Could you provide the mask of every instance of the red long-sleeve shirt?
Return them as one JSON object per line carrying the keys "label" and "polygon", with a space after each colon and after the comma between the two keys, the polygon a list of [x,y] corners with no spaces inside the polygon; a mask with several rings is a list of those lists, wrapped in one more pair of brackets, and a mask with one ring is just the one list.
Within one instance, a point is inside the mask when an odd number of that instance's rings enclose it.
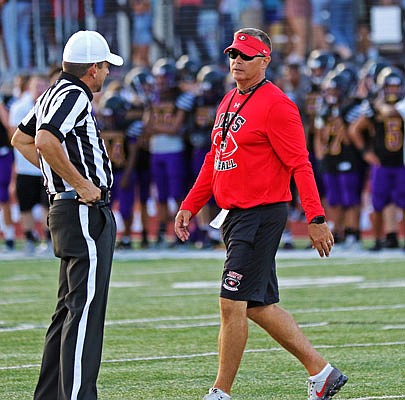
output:
{"label": "red long-sleeve shirt", "polygon": [[[239,208],[246,208],[291,200],[290,179],[293,175],[297,186],[303,208],[309,223],[315,216],[326,215],[321,204],[306,146],[304,131],[297,107],[280,89],[271,83],[267,83],[257,89],[250,99],[243,105],[250,94],[241,95],[234,89],[227,94],[219,105],[211,137],[212,143],[211,149],[208,153],[195,183],[181,205],[181,209],[191,211],[194,216],[213,194],[219,207],[226,209]],[[225,150],[221,150],[222,122],[227,109],[231,119],[233,113],[237,113],[227,133]]]}

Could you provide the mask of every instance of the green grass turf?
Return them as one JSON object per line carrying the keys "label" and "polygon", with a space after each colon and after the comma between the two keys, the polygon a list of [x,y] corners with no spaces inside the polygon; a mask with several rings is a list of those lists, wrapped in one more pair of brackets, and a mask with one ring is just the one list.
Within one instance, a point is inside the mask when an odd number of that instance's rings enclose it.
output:
{"label": "green grass turf", "polygon": [[[114,261],[107,314],[103,358],[98,384],[99,400],[140,400],[201,399],[215,379],[217,364],[216,343],[219,326],[218,305],[218,284],[222,266],[222,259],[186,259],[184,254],[177,259]],[[281,284],[281,305],[292,313],[311,341],[327,359],[349,375],[349,382],[335,399],[382,398],[405,398],[405,255],[397,253],[396,257],[384,258],[366,256],[357,259],[341,258],[322,260],[310,256],[299,259],[279,259],[278,274]],[[45,332],[55,305],[58,270],[58,262],[54,260],[14,260],[0,262],[0,400],[31,400],[38,374]],[[233,388],[233,400],[289,400],[306,399],[306,372],[300,364],[261,330],[251,323],[247,348]],[[341,284],[334,283],[336,278],[349,281]],[[198,281],[206,284],[194,286]]]}

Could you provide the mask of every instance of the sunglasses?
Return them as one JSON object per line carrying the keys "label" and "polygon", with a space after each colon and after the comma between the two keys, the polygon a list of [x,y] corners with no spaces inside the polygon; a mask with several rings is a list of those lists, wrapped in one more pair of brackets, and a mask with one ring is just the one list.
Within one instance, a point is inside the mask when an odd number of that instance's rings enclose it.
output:
{"label": "sunglasses", "polygon": [[266,56],[262,55],[249,56],[243,53],[236,50],[230,50],[228,53],[229,58],[234,59],[236,59],[239,55],[243,61],[250,61],[257,57],[266,58],[264,57]]}

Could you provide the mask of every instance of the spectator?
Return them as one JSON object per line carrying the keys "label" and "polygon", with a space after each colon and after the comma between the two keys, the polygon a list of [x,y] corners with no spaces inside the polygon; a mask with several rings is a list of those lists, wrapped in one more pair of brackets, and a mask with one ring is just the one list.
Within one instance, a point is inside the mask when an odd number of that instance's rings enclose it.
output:
{"label": "spectator", "polygon": [[[219,36],[218,40],[220,48],[225,48],[228,43],[232,41],[235,26],[235,22],[238,18],[238,0],[219,0],[218,10],[219,12],[219,22],[218,26]],[[227,62],[227,58],[224,55],[223,60]]]}
{"label": "spectator", "polygon": [[134,66],[141,66],[148,67],[150,64],[150,47],[153,42],[153,27],[151,0],[131,0],[132,14],[132,34],[131,38],[132,48],[132,62]]}
{"label": "spectator", "polygon": [[9,71],[14,74],[22,69],[26,71],[31,67],[32,61],[31,28],[32,5],[30,1],[18,0],[12,0],[6,1],[2,0],[3,5],[2,10],[2,22],[3,34],[6,39],[5,42],[9,67]]}
{"label": "spectator", "polygon": [[335,50],[343,60],[346,60],[353,56],[356,45],[356,11],[355,2],[348,0],[335,0],[330,2],[330,31],[333,38],[333,45]]}
{"label": "spectator", "polygon": [[329,6],[330,0],[311,0],[312,12],[312,49],[329,50],[330,46],[328,41],[327,36],[329,32],[329,19],[330,15]]}
{"label": "spectator", "polygon": [[285,42],[284,32],[283,27],[282,21],[284,12],[284,6],[283,1],[279,0],[264,0],[264,22],[266,29],[268,33],[272,38],[272,49],[273,57],[275,52],[282,53]]}
{"label": "spectator", "polygon": [[118,51],[117,28],[117,13],[120,6],[119,1],[115,0],[94,0],[94,14],[96,18],[97,26],[97,30],[106,38],[107,42],[111,44],[111,51],[116,52]]}
{"label": "spectator", "polygon": [[203,62],[209,62],[210,59],[212,62],[216,62],[218,57],[218,25],[219,17],[218,13],[217,0],[203,0],[201,10],[199,14],[198,31],[199,35],[206,43],[207,49],[209,53],[209,60],[203,60]]}
{"label": "spectator", "polygon": [[261,1],[257,0],[240,0],[239,20],[239,24],[243,26],[248,26],[254,28],[262,29],[264,24],[263,11],[263,5]]}
{"label": "spectator", "polygon": [[202,63],[208,63],[210,59],[209,52],[205,40],[199,37],[198,30],[198,21],[204,0],[176,0],[175,4],[176,10],[176,25],[178,37],[180,41],[181,51],[182,54],[189,54],[190,52],[189,45],[194,45],[197,55],[198,60]]}
{"label": "spectator", "polygon": [[312,13],[311,0],[285,0],[285,14],[289,30],[290,30],[289,38],[291,43],[291,49],[288,55],[289,58],[297,62],[303,63],[309,49],[310,37],[310,24]]}

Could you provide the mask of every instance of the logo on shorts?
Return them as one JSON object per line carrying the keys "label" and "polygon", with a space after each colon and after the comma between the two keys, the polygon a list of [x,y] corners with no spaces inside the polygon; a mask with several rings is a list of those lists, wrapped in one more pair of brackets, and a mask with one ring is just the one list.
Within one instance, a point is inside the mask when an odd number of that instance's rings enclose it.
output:
{"label": "logo on shorts", "polygon": [[240,282],[243,277],[244,276],[233,271],[228,271],[226,276],[224,279],[222,287],[230,291],[238,291],[238,287],[240,284]]}

